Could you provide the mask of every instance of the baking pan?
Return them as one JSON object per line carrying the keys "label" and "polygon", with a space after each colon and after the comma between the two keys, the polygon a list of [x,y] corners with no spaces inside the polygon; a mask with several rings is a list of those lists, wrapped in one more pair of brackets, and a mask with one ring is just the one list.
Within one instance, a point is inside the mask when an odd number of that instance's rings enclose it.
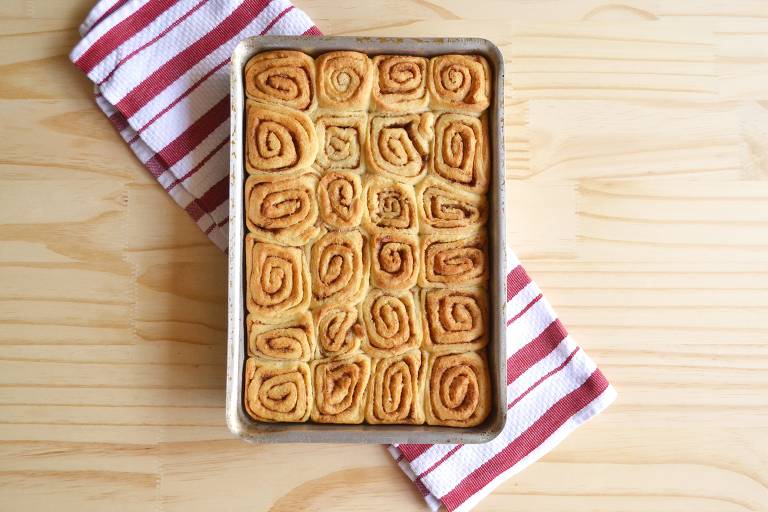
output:
{"label": "baking pan", "polygon": [[[249,442],[397,443],[478,443],[490,441],[503,430],[507,412],[506,395],[506,350],[504,309],[506,301],[506,287],[504,253],[505,242],[503,100],[504,75],[502,54],[492,42],[477,38],[408,38],[263,36],[245,39],[236,46],[231,59],[231,115],[228,316],[228,351],[226,405],[227,424],[232,433]],[[244,243],[245,228],[243,204],[245,171],[243,139],[245,98],[243,84],[243,69],[248,60],[257,53],[278,49],[290,49],[302,51],[314,57],[333,50],[353,50],[371,55],[388,54],[410,54],[428,57],[443,54],[458,53],[483,55],[493,68],[493,97],[488,111],[489,141],[492,159],[490,197],[491,213],[488,226],[491,274],[489,284],[490,338],[487,353],[492,392],[492,410],[487,420],[479,426],[467,428],[401,425],[355,425],[296,423],[264,423],[253,420],[245,411],[243,403],[244,388],[243,373],[246,354]]]}

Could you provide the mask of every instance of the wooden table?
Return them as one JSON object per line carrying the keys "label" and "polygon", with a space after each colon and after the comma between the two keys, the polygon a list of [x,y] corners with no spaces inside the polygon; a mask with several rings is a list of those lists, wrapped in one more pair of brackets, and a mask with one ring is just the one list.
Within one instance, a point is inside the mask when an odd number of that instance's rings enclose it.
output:
{"label": "wooden table", "polygon": [[[515,249],[579,341],[603,368],[621,394],[610,410],[575,433],[547,457],[494,492],[476,510],[536,511],[768,511],[768,5],[763,1],[678,0],[466,1],[388,0],[379,6],[352,0],[296,0],[326,33],[403,36],[484,36],[499,45],[507,58],[507,156],[510,234]],[[0,510],[163,510],[426,510],[417,493],[380,446],[324,445],[249,446],[231,437],[224,424],[226,260],[149,176],[93,103],[90,84],[65,56],[77,39],[76,28],[94,0],[3,0],[0,13]]]}

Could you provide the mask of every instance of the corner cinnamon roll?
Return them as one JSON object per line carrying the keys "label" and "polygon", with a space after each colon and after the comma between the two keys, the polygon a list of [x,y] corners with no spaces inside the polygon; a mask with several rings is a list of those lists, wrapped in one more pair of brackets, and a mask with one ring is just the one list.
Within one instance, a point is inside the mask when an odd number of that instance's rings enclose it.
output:
{"label": "corner cinnamon roll", "polygon": [[491,408],[491,393],[488,372],[484,359],[474,351],[457,354],[441,355],[430,358],[427,380],[427,387],[425,403],[426,422],[430,425],[440,425],[456,427],[472,427],[481,424],[487,417]]}
{"label": "corner cinnamon roll", "polygon": [[256,420],[266,422],[304,422],[309,419],[313,402],[312,398],[313,394],[310,376],[310,369],[307,363],[298,361],[267,361],[254,358],[246,360],[244,405],[248,414]]}
{"label": "corner cinnamon roll", "polygon": [[306,54],[298,51],[284,50],[262,52],[251,58],[246,65],[243,78],[245,85],[247,97],[259,102],[278,105],[298,110],[305,113],[311,113],[315,108],[317,103],[315,92],[315,68],[313,59]]}
{"label": "corner cinnamon roll", "polygon": [[430,94],[430,107],[435,110],[455,110],[470,113],[480,113],[490,105],[492,75],[489,64],[484,57],[477,55],[463,55],[449,54],[431,58],[429,62],[428,79],[427,83]]}

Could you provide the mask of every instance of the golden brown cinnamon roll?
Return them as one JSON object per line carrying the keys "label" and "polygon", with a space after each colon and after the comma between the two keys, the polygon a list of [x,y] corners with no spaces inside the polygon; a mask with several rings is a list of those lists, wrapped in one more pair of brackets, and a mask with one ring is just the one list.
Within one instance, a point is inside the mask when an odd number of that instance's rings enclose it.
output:
{"label": "golden brown cinnamon roll", "polygon": [[309,114],[316,106],[315,83],[315,68],[313,59],[304,53],[298,51],[278,50],[260,53],[251,58],[246,65],[244,72],[244,80],[247,97],[260,102],[292,108]]}
{"label": "golden brown cinnamon roll", "polygon": [[245,239],[247,309],[263,323],[280,323],[296,318],[308,310],[311,298],[310,280],[308,266],[303,251],[298,248],[285,247],[256,241],[252,234],[248,234]]}
{"label": "golden brown cinnamon roll", "polygon": [[492,77],[489,64],[484,57],[476,55],[440,55],[429,60],[428,89],[430,93],[430,108],[437,110],[455,110],[476,113],[482,112],[489,106],[491,94],[491,81]]}
{"label": "golden brown cinnamon roll", "polygon": [[416,286],[420,267],[420,246],[418,236],[396,233],[379,233],[371,236],[371,277],[373,286],[387,290],[405,290]]}
{"label": "golden brown cinnamon roll", "polygon": [[375,289],[370,292],[361,305],[361,313],[367,332],[367,337],[363,344],[363,350],[375,357],[386,357],[401,354],[420,346],[422,339],[422,327],[418,309],[418,304],[411,291],[391,292]]}
{"label": "golden brown cinnamon roll", "polygon": [[482,194],[487,192],[489,184],[489,164],[490,164],[487,129],[485,118],[478,118],[462,114],[444,113],[438,117],[435,123],[434,148],[432,158],[431,172],[452,185],[471,192]]}
{"label": "golden brown cinnamon roll", "polygon": [[336,51],[321,55],[317,60],[317,82],[319,102],[321,107],[343,110],[367,110],[370,99],[371,89],[373,81],[373,71],[371,62],[367,55],[358,52],[348,51]]}
{"label": "golden brown cinnamon roll", "polygon": [[354,174],[341,172],[327,172],[320,180],[317,188],[320,218],[329,226],[334,229],[345,230],[356,228],[360,224],[364,210],[361,180],[359,176]]}
{"label": "golden brown cinnamon roll", "polygon": [[312,165],[318,152],[317,137],[313,123],[306,114],[287,108],[260,104],[252,100],[247,100],[246,107],[245,158],[247,171],[252,174],[290,174]]}
{"label": "golden brown cinnamon roll", "polygon": [[254,358],[246,360],[245,377],[245,394],[244,401],[245,408],[249,415],[257,420],[267,422],[306,422],[310,416],[312,405],[312,396],[313,392],[310,379],[310,369],[307,363],[298,361],[267,361]]}
{"label": "golden brown cinnamon roll", "polygon": [[417,350],[413,350],[400,355],[373,360],[371,376],[368,388],[369,394],[366,409],[366,421],[371,424],[422,424],[425,420],[423,403],[424,396],[427,355]]}
{"label": "golden brown cinnamon roll", "polygon": [[427,68],[428,63],[426,58],[413,56],[383,55],[373,57],[374,76],[372,98],[373,108],[377,111],[402,112],[426,110],[429,100],[426,84]]}
{"label": "golden brown cinnamon roll", "polygon": [[458,427],[471,427],[481,424],[489,414],[491,405],[491,393],[487,367],[483,358],[474,351],[457,354],[441,355],[430,358],[427,382],[425,405],[426,420],[428,424]]}
{"label": "golden brown cinnamon roll", "polygon": [[420,232],[426,234],[440,233],[447,234],[454,234],[477,231],[478,228],[486,224],[488,216],[488,202],[485,196],[471,193],[460,190],[435,177],[429,176],[416,186],[416,199],[419,217]]}
{"label": "golden brown cinnamon roll", "polygon": [[317,117],[316,122],[316,128],[318,143],[318,152],[315,165],[323,171],[347,171],[357,173],[362,173],[364,169],[363,160],[363,149],[366,136],[366,126],[367,114],[363,112],[340,112],[335,114],[324,114]]}
{"label": "golden brown cinnamon roll", "polygon": [[258,321],[255,315],[249,314],[247,318],[248,336],[248,355],[271,360],[288,360],[309,361],[314,355],[316,343],[312,315],[308,312],[303,312],[295,319],[279,324],[265,324]]}
{"label": "golden brown cinnamon roll", "polygon": [[363,191],[365,204],[362,221],[362,227],[370,233],[388,232],[416,234],[419,230],[414,187],[394,181],[376,177],[368,177]]}
{"label": "golden brown cinnamon roll", "polygon": [[366,159],[370,171],[402,182],[412,184],[422,179],[426,174],[427,170],[430,144],[433,138],[433,125],[434,117],[431,113],[390,115],[382,114],[371,116],[365,148]]}
{"label": "golden brown cinnamon roll", "polygon": [[318,225],[318,204],[315,193],[318,185],[318,178],[313,172],[294,177],[263,176],[250,176],[245,182],[246,224],[249,231],[259,240],[293,246],[305,245],[320,235],[321,229]]}
{"label": "golden brown cinnamon roll", "polygon": [[484,283],[489,278],[486,238],[483,232],[465,238],[461,238],[468,235],[430,235],[422,238],[422,264],[419,279],[419,287],[441,287],[457,285],[474,285]]}
{"label": "golden brown cinnamon roll", "polygon": [[371,366],[370,358],[363,354],[353,354],[342,357],[312,361],[311,366],[315,400],[311,415],[312,420],[319,423],[333,423],[356,424],[362,423],[364,416],[367,386],[370,374]]}
{"label": "golden brown cinnamon roll", "polygon": [[365,331],[359,316],[358,308],[348,303],[342,304],[329,304],[315,311],[314,315],[316,319],[318,348],[320,353],[323,357],[333,357],[358,351],[365,336]]}
{"label": "golden brown cinnamon roll", "polygon": [[488,341],[488,312],[486,296],[487,291],[478,287],[453,287],[425,290],[421,290],[421,305],[424,321],[424,348],[433,353],[452,353],[478,350],[484,348]]}
{"label": "golden brown cinnamon roll", "polygon": [[328,304],[358,303],[367,292],[370,271],[369,258],[365,246],[365,240],[358,231],[348,232],[331,231],[320,238],[310,248],[310,266],[312,278],[312,308]]}

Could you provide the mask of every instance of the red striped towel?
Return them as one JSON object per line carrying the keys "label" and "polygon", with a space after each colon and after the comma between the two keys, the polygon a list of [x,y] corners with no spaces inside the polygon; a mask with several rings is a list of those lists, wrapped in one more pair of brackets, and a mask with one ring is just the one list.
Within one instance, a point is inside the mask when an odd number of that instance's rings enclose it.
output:
{"label": "red striped towel", "polygon": [[[100,0],[80,28],[83,37],[69,56],[96,85],[96,101],[149,171],[220,249],[227,248],[228,137],[229,133],[228,62],[235,44],[246,36],[269,34],[320,35],[310,19],[286,0]],[[398,464],[414,482],[434,511],[442,505],[449,510],[469,510],[502,482],[548,452],[572,430],[608,406],[616,394],[591,360],[578,348],[511,252],[506,311],[508,322],[508,420],[502,435],[483,445],[426,445],[404,444],[388,447]]]}

